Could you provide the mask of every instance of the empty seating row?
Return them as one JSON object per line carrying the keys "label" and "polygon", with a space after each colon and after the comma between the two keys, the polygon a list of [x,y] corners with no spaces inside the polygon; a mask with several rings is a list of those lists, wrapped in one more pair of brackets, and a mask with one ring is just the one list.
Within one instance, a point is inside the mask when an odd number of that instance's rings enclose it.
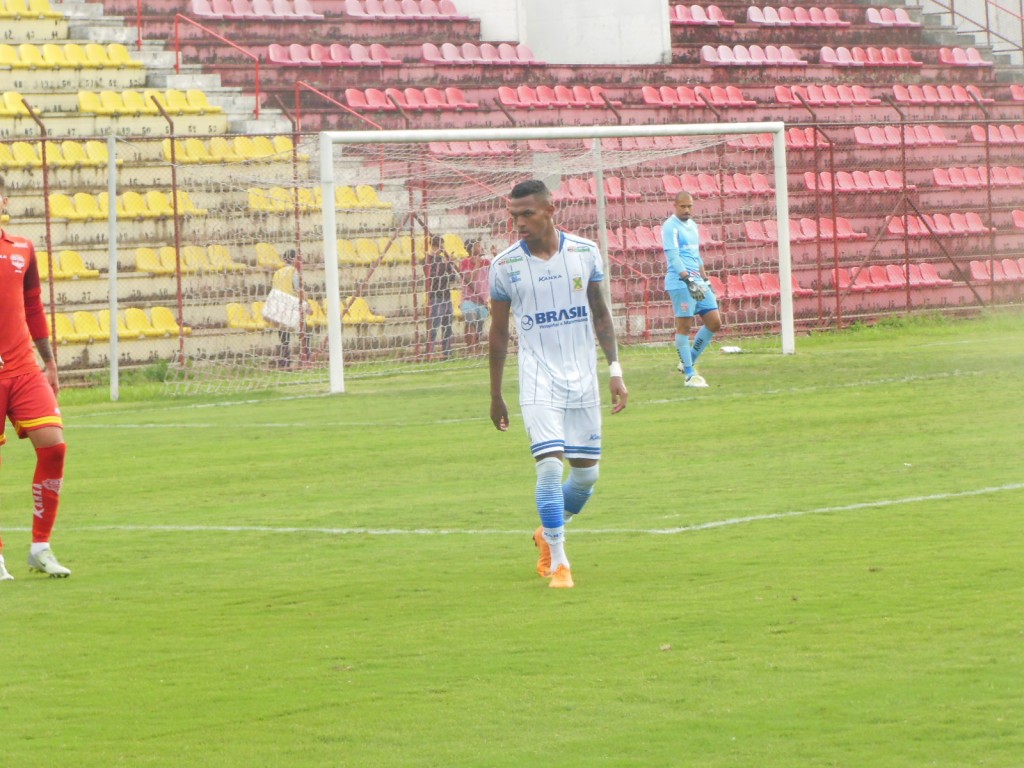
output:
{"label": "empty seating row", "polygon": [[800,96],[809,104],[819,106],[840,106],[871,105],[880,104],[882,100],[872,97],[863,85],[822,85],[812,84],[806,86],[800,85],[788,86],[776,85],[774,89],[775,96],[778,103],[795,106],[800,104]]}
{"label": "empty seating row", "polygon": [[[249,209],[253,211],[279,213],[294,211],[297,204],[300,210],[320,210],[322,206],[322,192],[319,186],[312,188],[304,187],[296,189],[275,186],[268,189],[254,187],[247,190]],[[335,186],[335,208],[341,210],[391,209],[392,204],[386,201],[380,200],[374,188],[368,185],[359,185],[354,188],[349,186]]]}
{"label": "empty seating row", "polygon": [[509,142],[493,140],[491,141],[482,140],[478,141],[454,141],[448,142],[440,141],[428,143],[428,149],[432,155],[439,157],[506,157],[514,155],[515,151]]}
{"label": "empty seating row", "polygon": [[395,111],[399,108],[423,111],[460,111],[480,108],[478,103],[468,101],[460,88],[451,86],[443,90],[431,87],[421,89],[409,87],[402,90],[391,88],[384,90],[373,88],[362,89],[350,88],[345,89],[345,95],[348,106],[355,110],[386,111]]}
{"label": "empty seating row", "polygon": [[[778,299],[781,294],[781,289],[778,274],[772,272],[760,273],[728,274],[723,285],[717,278],[710,280],[717,297],[723,299],[736,301],[749,300],[757,301]],[[794,276],[791,276],[792,296],[799,297],[814,295],[814,290],[801,287]]]}
{"label": "empty seating row", "polygon": [[[178,336],[181,332],[188,336],[191,332],[191,327],[180,327],[172,310],[166,307],[152,307],[148,315],[144,309],[135,307],[126,309],[123,314],[118,313],[117,338],[126,340],[148,338]],[[111,335],[109,310],[101,310],[95,313],[87,311],[76,311],[71,314],[63,313],[55,313],[54,317],[57,340],[62,343],[86,343],[96,341],[108,340]]]}
{"label": "empty seating row", "polygon": [[659,136],[657,137],[637,137],[605,138],[601,139],[602,149],[609,151],[647,151],[668,150],[691,147],[691,139],[683,136]]}
{"label": "empty seating row", "polygon": [[[109,199],[106,191],[96,195],[80,192],[71,196],[61,193],[52,193],[49,197],[50,215],[55,218],[76,221],[92,221],[105,220],[109,215]],[[117,214],[119,218],[136,219],[169,217],[174,216],[174,206],[170,196],[158,190],[150,190],[144,194],[129,190],[117,198]],[[186,191],[180,190],[176,192],[178,216],[197,216],[206,215],[209,211],[196,207]]]}
{"label": "empty seating row", "polygon": [[[597,183],[594,177],[584,179],[573,177],[562,180],[558,189],[553,192],[552,197],[557,201],[597,201]],[[610,201],[635,200],[640,199],[640,193],[625,191],[621,178],[608,176],[603,179],[604,194],[605,198]]]}
{"label": "empty seating row", "polygon": [[715,197],[741,195],[774,195],[774,189],[768,177],[761,173],[744,174],[746,173],[724,174],[720,177],[711,174],[701,173],[697,174],[666,175],[662,176],[662,186],[666,193],[673,196],[683,191],[687,192],[694,196],[708,196]]}
{"label": "empty seating row", "polygon": [[349,66],[354,65],[374,67],[401,65],[402,61],[393,57],[385,46],[375,43],[368,46],[356,42],[349,45],[338,43],[327,45],[315,43],[308,46],[298,43],[286,45],[273,43],[268,46],[267,58],[270,63],[286,66],[306,66],[313,67],[336,66]]}
{"label": "empty seating row", "polygon": [[468,41],[460,46],[448,42],[438,45],[428,42],[421,45],[421,60],[428,63],[452,65],[499,65],[503,66],[512,65],[529,66],[543,63],[535,57],[532,51],[527,45],[522,43],[515,45],[508,43],[501,43],[496,46],[490,43],[476,44]]}
{"label": "empty seating row", "polygon": [[[60,167],[104,167],[108,164],[109,156],[105,142],[93,140],[83,142],[72,140],[52,140],[47,142],[46,151],[46,161],[49,166]],[[0,144],[0,168],[37,168],[42,166],[42,151],[40,142],[29,142],[20,141],[9,144]]]}
{"label": "empty seating row", "polygon": [[5,91],[0,96],[0,116],[7,116],[14,117],[18,116],[29,115],[29,111],[25,104],[23,95],[16,91]]}
{"label": "empty seating row", "polygon": [[989,260],[971,260],[969,264],[971,277],[975,282],[1024,282],[1024,258],[1016,259],[1004,258]]}
{"label": "empty seating row", "polygon": [[914,59],[910,50],[904,47],[893,48],[887,46],[879,48],[871,46],[864,47],[854,46],[850,48],[839,46],[835,48],[826,45],[820,49],[819,60],[821,64],[842,67],[886,66],[887,67],[923,67],[923,62]]}
{"label": "empty seating row", "polygon": [[684,5],[675,5],[670,8],[670,24],[677,25],[700,26],[704,25],[713,26],[732,26],[736,22],[726,17],[717,5],[710,5],[706,8],[696,4],[690,6]]}
{"label": "empty seating row", "polygon": [[940,47],[939,52],[939,62],[946,65],[957,66],[980,67],[992,67],[994,63],[984,60],[977,49],[972,47],[964,48],[955,47],[951,48],[944,47]]}
{"label": "empty seating row", "polygon": [[95,278],[99,276],[99,270],[87,267],[79,251],[69,250],[63,250],[52,256],[44,252],[37,253],[37,262],[40,279],[47,281],[51,276],[55,279],[84,279]]}
{"label": "empty seating row", "polygon": [[815,7],[793,7],[781,6],[777,8],[768,6],[762,8],[755,6],[750,6],[747,10],[746,18],[748,23],[770,26],[805,26],[838,27],[850,26],[850,22],[843,20],[834,8],[828,7],[823,8]]}
{"label": "empty seating row", "polygon": [[[840,192],[878,192],[912,190],[916,188],[913,184],[904,184],[904,178],[898,171],[891,169],[884,170],[856,171],[851,172],[843,171],[836,172],[834,177],[835,189]],[[804,179],[805,185],[808,190],[830,192],[833,187],[833,174],[826,171],[818,174],[816,179],[814,172],[804,172]]]}
{"label": "empty seating row", "polygon": [[411,264],[414,249],[418,258],[422,259],[425,254],[425,239],[421,236],[414,241],[411,235],[405,235],[394,239],[386,237],[372,238],[338,239],[337,244],[338,259],[340,264],[363,266],[379,263],[388,264]]}
{"label": "empty seating row", "polygon": [[643,103],[651,106],[668,107],[683,107],[692,108],[705,107],[709,103],[716,107],[738,107],[755,106],[756,102],[745,98],[742,92],[737,86],[697,86],[693,88],[686,86],[642,86]]}
{"label": "empty seating row", "polygon": [[911,287],[937,287],[951,284],[955,281],[940,277],[934,264],[925,262],[920,264],[911,264],[909,270],[905,271],[902,265],[896,264],[863,266],[851,269],[843,267],[830,270],[833,288],[838,291],[847,292],[883,291],[887,290],[906,289],[908,282]]}
{"label": "empty seating row", "polygon": [[[604,87],[598,85],[588,86],[567,86],[563,85],[551,86],[541,85],[534,87],[526,85],[521,85],[516,88],[501,85],[498,89],[498,100],[505,106],[516,109],[536,109],[545,108],[549,109],[566,107],[585,108],[606,106]],[[618,107],[622,103],[608,99],[608,103]]]}
{"label": "empty seating row", "polygon": [[[645,251],[662,253],[663,249],[662,232],[660,227],[641,226],[619,228],[614,230],[608,229],[606,233],[609,251],[623,251],[632,252]],[[698,224],[700,239],[702,248],[710,248],[723,245],[722,241],[715,239],[703,225]]]}
{"label": "empty seating row", "polygon": [[[868,238],[866,233],[854,231],[848,218],[837,216],[834,223],[831,218],[821,217],[816,221],[812,218],[789,219],[790,242],[805,242],[836,239],[840,241],[861,240]],[[748,241],[760,243],[778,243],[778,225],[774,218],[760,221],[754,220],[744,222],[744,233]]]}
{"label": "empty seating row", "polygon": [[884,7],[879,9],[872,8],[868,8],[866,12],[866,22],[873,25],[892,27],[921,27],[920,23],[912,21],[904,8],[892,8]]}
{"label": "empty seating row", "polygon": [[[801,150],[814,148],[816,140],[819,147],[827,147],[828,143],[824,136],[812,127],[805,128],[797,127],[791,127],[785,131],[785,141],[787,150]],[[753,149],[770,149],[773,145],[773,140],[771,134],[749,134],[728,141],[727,144],[731,147]]]}
{"label": "empty seating row", "polygon": [[62,12],[54,10],[48,0],[0,0],[0,18],[17,20],[26,19],[55,19],[65,17]]}
{"label": "empty seating row", "polygon": [[923,105],[975,104],[972,95],[982,103],[992,103],[995,99],[984,97],[978,87],[974,85],[965,86],[958,84],[951,85],[913,84],[909,85],[895,84],[892,87],[895,100],[900,102]]}
{"label": "empty seating row", "polygon": [[701,62],[705,64],[724,66],[807,66],[807,62],[799,58],[793,49],[787,45],[778,46],[772,45],[761,46],[754,44],[748,46],[737,44],[731,47],[723,44],[718,46],[704,45],[701,49]]}
{"label": "empty seating row", "polygon": [[[176,139],[174,145],[174,161],[183,164],[291,160],[294,147],[291,137],[278,135],[272,137],[260,136],[237,135],[233,137],[221,136],[213,136],[207,141],[197,138]],[[166,161],[171,162],[171,140],[165,138],[162,142],[163,156]],[[305,161],[309,159],[307,155],[300,153],[299,159]]]}
{"label": "empty seating row", "polygon": [[78,104],[80,112],[111,116],[160,115],[158,107],[153,103],[153,99],[159,102],[169,114],[206,114],[223,112],[222,107],[209,104],[205,92],[197,89],[182,91],[174,89],[163,91],[150,90],[138,91],[129,89],[120,92],[109,90],[98,92],[83,90],[78,92]]}
{"label": "empty seating row", "polygon": [[180,269],[183,274],[228,272],[242,272],[248,269],[247,265],[235,261],[226,246],[218,244],[211,244],[206,247],[198,246],[183,246],[180,252],[180,260],[174,247],[164,246],[157,249],[146,247],[137,248],[135,252],[135,267],[137,271],[157,275],[173,275],[177,273],[180,261]]}
{"label": "empty seating row", "polygon": [[1003,187],[1024,185],[1024,174],[1020,167],[1012,166],[979,166],[975,167],[964,167],[936,168],[932,169],[933,180],[936,186],[958,188],[978,188],[987,187],[990,181],[993,186]]}
{"label": "empty seating row", "polygon": [[81,44],[73,43],[60,44],[50,43],[38,45],[30,43],[22,43],[16,47],[9,44],[0,44],[0,66],[8,66],[15,70],[26,69],[32,70],[59,69],[141,68],[145,65],[133,59],[126,46],[119,43],[104,45],[96,43]]}
{"label": "empty seating row", "polygon": [[910,237],[927,237],[933,234],[938,236],[947,235],[960,235],[983,234],[989,233],[991,229],[985,225],[978,214],[974,212],[939,214],[908,215],[904,217],[894,216],[890,220],[886,230],[891,234],[901,236],[905,234]]}
{"label": "empty seating row", "polygon": [[[263,316],[264,301],[254,301],[248,306],[239,302],[228,303],[225,307],[228,327],[248,331],[260,331],[276,328],[266,322]],[[342,302],[343,307],[348,307],[342,317],[343,323],[347,325],[370,324],[379,324],[384,322],[386,318],[373,312],[363,297],[349,297]],[[307,297],[306,299],[312,313],[307,316],[307,326],[312,327],[322,327],[327,325],[327,317],[322,304],[315,299]]]}
{"label": "empty seating row", "polygon": [[452,0],[345,0],[345,13],[350,16],[357,17],[384,18],[414,20],[428,20],[435,19],[462,20],[468,17],[460,15]]}
{"label": "empty seating row", "polygon": [[191,14],[197,18],[244,20],[316,20],[323,19],[324,15],[316,12],[308,0],[245,0],[191,0]]}
{"label": "empty seating row", "polygon": [[1024,143],[1024,124],[1016,124],[1012,125],[988,125],[987,130],[985,125],[971,125],[971,136],[973,141],[983,143],[987,141],[992,144],[1007,144],[1011,145]]}
{"label": "empty seating row", "polygon": [[[899,126],[889,125],[885,126],[854,126],[854,138],[857,144],[879,147],[899,147],[903,142],[903,134]],[[955,145],[957,141],[946,136],[941,126],[937,125],[905,125],[905,138],[907,146],[932,146]]]}

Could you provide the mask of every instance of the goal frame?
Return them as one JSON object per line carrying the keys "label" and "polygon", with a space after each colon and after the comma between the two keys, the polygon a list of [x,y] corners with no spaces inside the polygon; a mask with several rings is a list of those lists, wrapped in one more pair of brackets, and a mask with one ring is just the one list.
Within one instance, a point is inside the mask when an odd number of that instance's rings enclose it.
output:
{"label": "goal frame", "polygon": [[[741,134],[771,134],[778,241],[782,354],[795,354],[795,342],[786,157],[785,124],[780,121],[765,122],[616,126],[432,129],[369,131],[324,131],[319,134],[320,181],[323,200],[335,200],[334,148],[348,144],[423,144],[446,141],[519,141],[553,139],[593,139],[599,154],[601,139],[609,138],[736,135]],[[345,392],[340,289],[340,275],[336,238],[337,222],[334,206],[326,205],[322,209],[328,330],[329,385],[331,394]],[[598,168],[597,198],[598,214],[602,216],[606,202]],[[597,241],[603,255],[608,253],[607,234],[602,230]]]}

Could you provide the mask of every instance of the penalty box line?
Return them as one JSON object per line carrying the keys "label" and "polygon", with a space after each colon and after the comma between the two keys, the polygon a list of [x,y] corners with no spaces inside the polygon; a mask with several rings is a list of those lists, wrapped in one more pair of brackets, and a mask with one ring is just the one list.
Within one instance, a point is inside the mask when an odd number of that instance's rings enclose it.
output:
{"label": "penalty box line", "polygon": [[[974,497],[1024,489],[1024,482],[963,491],[924,495],[802,510],[731,518],[668,528],[638,529],[597,529],[575,528],[572,534],[609,535],[633,534],[638,535],[676,535],[754,523],[819,515],[877,509],[908,504]],[[110,525],[70,527],[72,531],[88,532],[94,531],[153,532],[247,533],[316,534],[335,536],[356,535],[382,536],[523,535],[522,530],[456,529],[343,528],[230,525],[217,526],[199,525]],[[10,531],[27,531],[27,528],[11,528]]]}

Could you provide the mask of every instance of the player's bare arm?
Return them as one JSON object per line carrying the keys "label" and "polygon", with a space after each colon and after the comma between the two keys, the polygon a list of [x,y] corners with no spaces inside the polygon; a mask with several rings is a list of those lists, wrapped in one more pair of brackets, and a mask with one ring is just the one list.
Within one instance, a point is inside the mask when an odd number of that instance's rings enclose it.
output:
{"label": "player's bare arm", "polygon": [[488,339],[489,345],[490,395],[490,417],[495,427],[501,431],[507,431],[509,424],[508,411],[502,395],[503,374],[508,353],[509,341],[510,302],[491,299],[491,322]]}
{"label": "player's bare arm", "polygon": [[[588,286],[587,293],[596,336],[608,363],[618,363],[617,342],[611,312],[598,282],[591,282]],[[628,391],[621,376],[614,376],[609,379],[612,402],[612,413],[616,414],[626,407],[628,400]]]}
{"label": "player's bare arm", "polygon": [[44,365],[44,373],[47,380],[55,394],[59,393],[59,380],[56,362],[53,353],[49,338],[34,339],[35,345],[40,358]]}

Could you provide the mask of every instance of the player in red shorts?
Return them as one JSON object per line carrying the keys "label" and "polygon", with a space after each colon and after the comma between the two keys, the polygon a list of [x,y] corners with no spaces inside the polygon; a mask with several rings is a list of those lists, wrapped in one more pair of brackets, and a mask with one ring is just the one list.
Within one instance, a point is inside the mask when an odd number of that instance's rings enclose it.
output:
{"label": "player in red shorts", "polygon": [[[72,572],[58,561],[50,548],[49,539],[56,519],[64,470],[65,448],[62,420],[56,397],[59,388],[58,373],[50,342],[47,319],[41,297],[41,285],[33,242],[0,229],[0,446],[5,442],[4,428],[8,417],[20,438],[29,438],[36,452],[37,460],[32,485],[33,504],[32,541],[28,562],[30,569],[58,578],[67,577]],[[4,179],[0,175],[0,216],[5,212],[8,204]],[[13,579],[5,566],[0,540],[0,581]],[[37,351],[45,369],[40,371],[36,358]]]}

